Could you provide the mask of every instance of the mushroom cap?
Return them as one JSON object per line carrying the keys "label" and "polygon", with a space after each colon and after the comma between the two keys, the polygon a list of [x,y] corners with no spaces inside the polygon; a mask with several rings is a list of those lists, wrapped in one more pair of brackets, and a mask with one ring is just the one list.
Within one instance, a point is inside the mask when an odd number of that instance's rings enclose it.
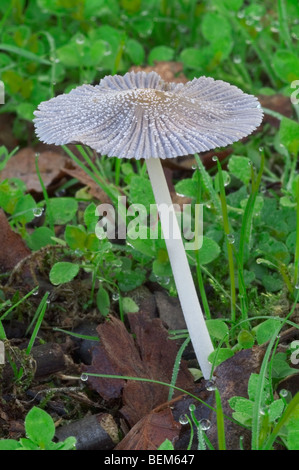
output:
{"label": "mushroom cap", "polygon": [[246,94],[238,88],[223,81],[203,76],[183,84],[165,82],[156,72],[130,72],[122,76],[117,75],[104,77],[97,86],[82,85],[65,94],[60,95],[40,104],[35,112],[34,122],[37,136],[45,143],[59,145],[75,142],[86,144],[102,154],[124,158],[170,158],[205,151],[230,144],[252,133],[262,121],[263,113],[256,96]]}

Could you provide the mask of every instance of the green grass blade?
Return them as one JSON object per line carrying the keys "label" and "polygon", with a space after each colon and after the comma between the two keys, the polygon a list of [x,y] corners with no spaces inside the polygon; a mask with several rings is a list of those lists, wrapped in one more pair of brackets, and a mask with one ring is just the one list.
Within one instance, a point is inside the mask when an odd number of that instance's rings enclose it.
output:
{"label": "green grass blade", "polygon": [[225,434],[224,417],[221,400],[220,394],[218,389],[215,390],[216,410],[217,424],[218,444],[218,450],[226,450]]}
{"label": "green grass blade", "polygon": [[297,393],[292,399],[278,422],[272,432],[267,441],[264,445],[262,449],[263,450],[270,450],[275,440],[279,434],[280,431],[286,423],[291,416],[294,410],[298,405],[299,407],[299,392],[297,392]]}
{"label": "green grass blade", "polygon": [[289,50],[293,49],[292,41],[289,29],[288,23],[288,19],[285,0],[278,0],[278,11],[279,27],[279,31],[280,37],[282,41]]}
{"label": "green grass blade", "polygon": [[0,50],[7,52],[13,53],[25,58],[31,61],[37,62],[41,64],[48,65],[52,65],[51,62],[31,52],[13,45],[7,44],[0,44]]}
{"label": "green grass blade", "polygon": [[174,390],[173,386],[175,385],[179,371],[181,361],[183,353],[190,341],[190,337],[188,336],[179,349],[178,353],[177,353],[173,370],[171,381],[171,388],[169,389],[168,400],[169,401],[171,400],[173,396]]}
{"label": "green grass blade", "polygon": [[46,292],[41,301],[34,317],[34,321],[37,316],[37,320],[32,334],[26,350],[26,354],[29,355],[36,339],[39,330],[44,317],[45,312],[47,307],[47,300],[50,292]]}

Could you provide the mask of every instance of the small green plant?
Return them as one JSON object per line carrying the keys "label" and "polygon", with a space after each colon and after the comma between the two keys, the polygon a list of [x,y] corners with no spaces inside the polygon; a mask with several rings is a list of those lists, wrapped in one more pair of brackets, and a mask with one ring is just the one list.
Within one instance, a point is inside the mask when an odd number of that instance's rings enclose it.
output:
{"label": "small green plant", "polygon": [[[282,442],[288,450],[299,450],[299,392],[291,401],[290,394],[284,389],[280,390],[280,398],[274,399],[269,380],[265,378],[261,399],[261,407],[259,410],[259,433],[258,440],[260,449],[271,447],[277,437],[280,437],[280,442]],[[234,411],[232,417],[242,425],[251,428],[254,420],[255,405],[254,404],[258,394],[259,378],[259,374],[251,374],[248,384],[248,398],[233,396],[229,401],[230,406]]]}
{"label": "small green plant", "polygon": [[26,437],[18,440],[10,439],[0,439],[0,450],[75,450],[76,439],[73,437],[68,437],[62,442],[53,442],[55,434],[55,425],[51,416],[43,410],[37,407],[33,407],[26,416],[25,421],[25,427]]}

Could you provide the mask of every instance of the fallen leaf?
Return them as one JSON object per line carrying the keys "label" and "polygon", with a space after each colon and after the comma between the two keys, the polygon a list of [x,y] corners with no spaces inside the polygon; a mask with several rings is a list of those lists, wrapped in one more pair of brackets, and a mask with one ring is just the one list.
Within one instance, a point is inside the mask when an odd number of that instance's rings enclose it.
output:
{"label": "fallen leaf", "polygon": [[[15,154],[8,162],[5,167],[0,173],[0,179],[13,178],[20,178],[26,185],[28,192],[34,191],[38,193],[42,192],[42,190],[36,170],[35,161],[36,152],[31,148],[24,148]],[[62,173],[62,169],[64,166],[67,158],[60,153],[49,150],[40,152],[38,162],[39,169],[43,182],[46,187],[50,186],[54,180],[61,179]]]}
{"label": "fallen leaf", "polygon": [[9,151],[15,150],[14,149],[18,146],[18,142],[14,135],[13,130],[13,125],[15,118],[15,114],[13,113],[2,113],[4,114],[0,114],[0,146],[4,145]]}
{"label": "fallen leaf", "polygon": [[131,67],[130,71],[138,72],[139,71],[144,71],[147,73],[153,71],[159,74],[161,78],[165,81],[170,82],[185,83],[188,81],[187,77],[183,73],[183,64],[179,62],[171,61],[161,61],[156,63],[154,66],[147,66],[143,67],[139,66],[135,66]]}
{"label": "fallen leaf", "polygon": [[[291,119],[293,115],[293,110],[291,101],[288,97],[278,94],[273,95],[269,96],[264,95],[260,95],[258,98],[262,106],[262,107],[270,109],[279,113]],[[274,127],[279,128],[280,124],[280,120],[265,113],[263,121],[263,124],[268,123]]]}
{"label": "fallen leaf", "polygon": [[0,244],[1,248],[0,253],[0,272],[4,273],[12,270],[21,260],[25,258],[31,253],[30,251],[19,234],[15,233],[10,226],[5,214],[1,208],[0,210]]}
{"label": "fallen leaf", "polygon": [[[100,339],[100,346],[95,347],[91,366],[85,366],[84,371],[88,372],[137,377],[170,383],[177,352],[177,344],[168,338],[168,333],[160,319],[150,319],[140,313],[126,315],[130,323],[131,333],[135,335],[135,340],[121,321],[113,317],[109,317],[108,321],[100,325],[97,329]],[[131,427],[150,411],[168,399],[169,388],[155,383],[131,380],[127,380],[123,385],[122,401],[123,405],[120,411]],[[89,377],[89,383],[98,393],[106,399],[115,398],[115,390],[110,384],[112,379],[104,379],[96,377]],[[186,363],[182,360],[176,385],[186,390],[193,387],[193,379],[187,368]]]}
{"label": "fallen leaf", "polygon": [[144,416],[130,431],[120,443],[115,448],[115,450],[155,450],[167,439],[173,443],[178,439],[181,427],[179,423],[174,420],[171,409],[166,405],[163,406],[151,411],[148,415]]}

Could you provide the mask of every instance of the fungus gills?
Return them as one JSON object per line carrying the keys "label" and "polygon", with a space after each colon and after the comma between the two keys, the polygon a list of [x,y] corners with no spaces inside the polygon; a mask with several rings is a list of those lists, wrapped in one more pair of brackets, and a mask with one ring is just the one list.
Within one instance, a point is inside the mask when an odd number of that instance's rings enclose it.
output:
{"label": "fungus gills", "polygon": [[[125,158],[145,158],[158,209],[162,203],[173,209],[172,203],[160,159],[170,158],[207,151],[214,148],[226,146],[252,133],[262,121],[263,113],[256,97],[243,93],[240,89],[225,82],[207,77],[196,78],[185,84],[164,82],[156,72],[130,72],[122,76],[107,76],[96,86],[87,85],[79,86],[68,94],[62,94],[46,102],[41,102],[35,114],[36,135],[44,142],[58,145],[77,142],[87,145],[104,155]],[[211,365],[207,359],[213,348],[201,309],[193,281],[176,217],[173,216],[174,231],[176,236],[165,236],[169,232],[168,219],[160,212],[160,219],[181,304],[196,356],[205,379],[209,378],[211,371]]]}

